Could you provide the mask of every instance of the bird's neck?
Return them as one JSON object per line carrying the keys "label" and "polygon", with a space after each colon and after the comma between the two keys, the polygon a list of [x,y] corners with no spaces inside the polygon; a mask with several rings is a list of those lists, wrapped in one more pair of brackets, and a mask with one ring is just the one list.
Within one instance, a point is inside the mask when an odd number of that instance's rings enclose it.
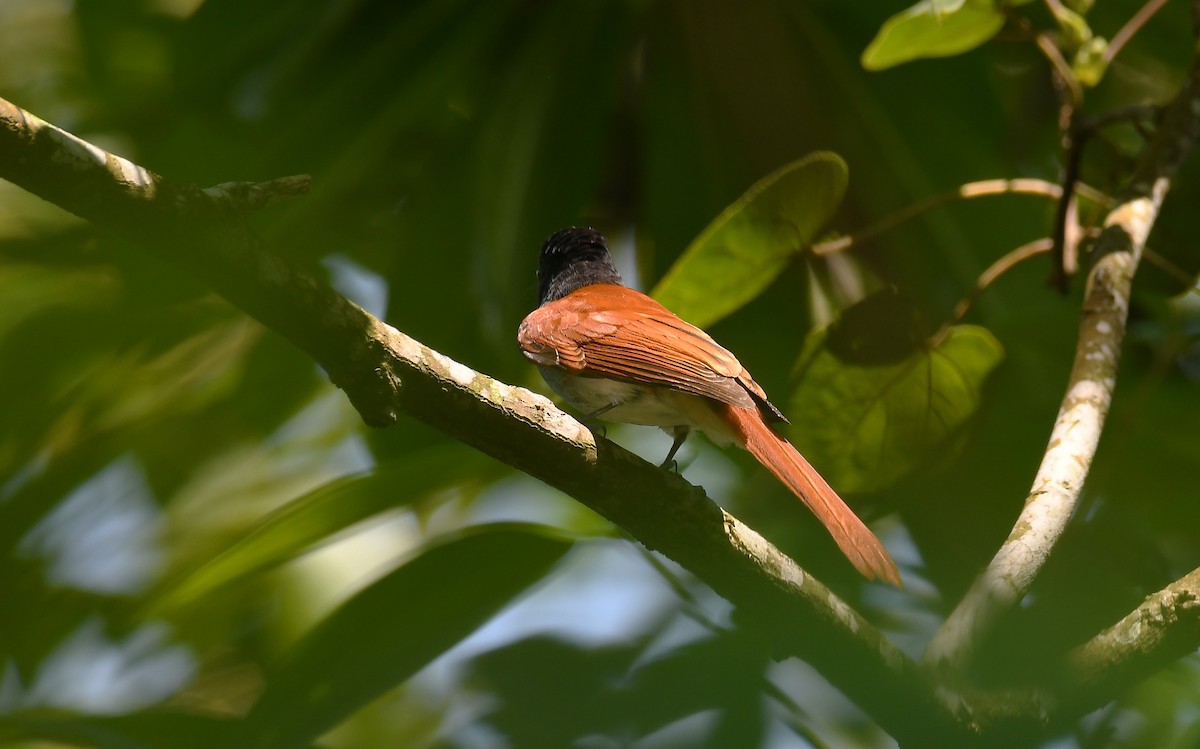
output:
{"label": "bird's neck", "polygon": [[581,260],[573,263],[562,270],[552,278],[542,291],[540,304],[545,304],[561,298],[586,286],[597,284],[622,284],[622,278],[610,261],[602,260]]}

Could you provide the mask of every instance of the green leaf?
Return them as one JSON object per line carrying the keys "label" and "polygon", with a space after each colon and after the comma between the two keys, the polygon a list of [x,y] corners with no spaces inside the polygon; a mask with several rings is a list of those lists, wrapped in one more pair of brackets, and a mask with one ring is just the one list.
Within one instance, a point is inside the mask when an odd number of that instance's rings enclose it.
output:
{"label": "green leaf", "polygon": [[1107,70],[1108,61],[1107,57],[1108,41],[1102,37],[1097,36],[1090,39],[1078,48],[1072,60],[1071,68],[1075,77],[1083,86],[1094,87],[1099,84]]}
{"label": "green leaf", "polygon": [[484,472],[491,461],[481,454],[458,444],[423,450],[379,466],[369,473],[339,478],[304,495],[269,515],[253,530],[223,553],[160,593],[149,605],[149,613],[154,614],[195,603],[214,591],[238,580],[283,563],[330,540],[340,532],[381,512],[411,504],[437,490]]}
{"label": "green leaf", "polygon": [[1060,4],[1049,4],[1062,32],[1062,45],[1067,49],[1076,49],[1088,43],[1093,37],[1093,33],[1085,18],[1080,14]]}
{"label": "green leaf", "polygon": [[955,55],[971,50],[992,38],[1003,27],[1005,16],[992,0],[958,0],[954,2],[924,0],[888,19],[863,53],[861,62],[865,69],[878,71],[920,58],[942,57]]}
{"label": "green leaf", "polygon": [[651,294],[683,319],[703,328],[732,313],[758,295],[778,277],[792,257],[811,244],[819,231],[827,224],[842,201],[848,181],[848,167],[836,153],[818,151],[778,169],[757,182],[704,229],[672,267]]}
{"label": "green leaf", "polygon": [[80,716],[40,714],[16,715],[0,721],[0,745],[10,746],[10,742],[39,740],[99,749],[209,749],[213,747],[230,746],[237,720],[152,709],[123,716]]}
{"label": "green leaf", "polygon": [[249,736],[244,745],[262,749],[303,747],[391,687],[404,682],[417,671],[463,639],[532,584],[540,580],[573,543],[555,528],[530,524],[506,523],[476,527],[429,547],[412,560],[352,597],[300,640],[269,675],[266,690],[248,717]]}
{"label": "green leaf", "polygon": [[953,449],[961,428],[979,406],[983,381],[1003,358],[1003,347],[985,328],[963,325],[952,328],[937,345],[925,344],[893,362],[847,361],[848,356],[829,344],[829,329],[812,334],[798,365],[798,384],[792,395],[790,413],[794,443],[840,492],[876,491],[894,482],[918,466]]}
{"label": "green leaf", "polygon": [[7,261],[0,269],[0,340],[20,325],[50,310],[65,307],[83,310],[112,303],[119,295],[120,288],[119,279],[110,269],[88,268],[77,270],[65,270],[55,267],[44,267]]}

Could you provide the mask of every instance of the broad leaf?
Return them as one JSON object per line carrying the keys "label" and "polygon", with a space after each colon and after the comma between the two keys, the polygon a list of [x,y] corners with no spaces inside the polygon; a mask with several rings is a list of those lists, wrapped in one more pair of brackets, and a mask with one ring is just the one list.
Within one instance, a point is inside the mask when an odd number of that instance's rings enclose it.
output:
{"label": "broad leaf", "polygon": [[984,328],[964,325],[953,327],[939,343],[919,345],[904,356],[887,362],[856,359],[828,343],[828,330],[813,334],[798,364],[798,382],[790,403],[793,442],[840,492],[876,491],[896,481],[913,469],[953,450],[960,430],[979,405],[982,382],[1004,357],[1000,343]]}
{"label": "broad leaf", "polygon": [[336,479],[291,502],[268,516],[250,533],[227,550],[164,591],[149,605],[152,613],[187,605],[230,583],[287,561],[333,539],[342,531],[381,512],[411,504],[448,485],[463,482],[463,477],[479,475],[491,462],[481,454],[457,444],[423,450],[380,466],[369,473]]}
{"label": "broad leaf", "polygon": [[250,735],[244,745],[260,749],[304,746],[392,687],[401,683],[464,638],[547,573],[572,545],[562,533],[546,526],[509,523],[476,527],[434,546],[352,597],[299,641],[268,676],[267,688],[248,718]]}
{"label": "broad leaf", "polygon": [[779,276],[791,258],[810,245],[838,208],[846,189],[849,174],[845,162],[833,152],[815,152],[764,177],[714,219],[682,254],[651,294],[680,317],[703,328],[725,317],[756,297]]}
{"label": "broad leaf", "polygon": [[862,66],[869,70],[881,70],[920,58],[942,57],[955,55],[971,50],[992,38],[1004,24],[1005,16],[993,0],[924,0],[888,19],[862,55]]}

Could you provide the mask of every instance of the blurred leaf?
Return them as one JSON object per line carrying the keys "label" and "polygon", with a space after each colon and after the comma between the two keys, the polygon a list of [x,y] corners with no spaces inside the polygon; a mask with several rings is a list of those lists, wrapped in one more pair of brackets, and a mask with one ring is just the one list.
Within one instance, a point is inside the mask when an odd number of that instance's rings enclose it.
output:
{"label": "blurred leaf", "polygon": [[335,538],[338,533],[381,512],[413,504],[436,490],[479,476],[492,461],[482,454],[457,443],[416,452],[379,466],[369,473],[339,478],[315,489],[267,516],[256,528],[226,551],[162,592],[149,606],[150,615],[188,605],[235,581],[285,562]]}
{"label": "blurred leaf", "polygon": [[944,14],[952,13],[958,10],[964,4],[965,0],[930,0],[934,13],[940,16]]}
{"label": "blurred leaf", "polygon": [[263,328],[248,319],[238,317],[228,322],[202,330],[161,352],[149,352],[147,346],[140,346],[92,363],[77,399],[95,404],[97,429],[113,430],[163,418],[166,414],[195,412],[230,394],[242,375],[242,365],[263,334]]}
{"label": "blurred leaf", "polygon": [[[544,634],[518,639],[472,658],[468,665],[468,683],[487,692],[492,698],[476,719],[485,725],[489,733],[502,735],[510,747],[561,747],[582,746],[581,737],[598,735],[619,736],[630,731],[631,715],[614,700],[624,693],[630,666],[645,651],[647,636],[640,632],[635,642],[597,643],[584,644]],[[650,711],[657,702],[652,699],[644,699],[638,707]],[[459,731],[464,739],[469,739],[472,730]],[[453,746],[466,747],[472,744],[462,740]]]}
{"label": "blurred leaf", "polygon": [[901,360],[890,363],[846,362],[828,343],[831,328],[812,335],[797,365],[798,383],[790,401],[793,440],[834,486],[844,492],[875,491],[893,483],[945,447],[979,406],[982,382],[1004,357],[1000,344],[985,328],[964,325],[953,327],[940,343],[923,345]]}
{"label": "blurred leaf", "polygon": [[[679,638],[681,620],[668,616],[633,640],[622,640],[613,644],[585,646],[548,635],[538,635],[504,645],[470,660],[470,684],[487,689],[494,698],[478,719],[515,747],[570,747],[592,745],[584,737],[605,736],[612,745],[661,745],[650,737],[689,717],[709,713],[717,717],[715,730],[689,736],[686,744],[669,742],[665,746],[714,747],[761,747],[768,714],[763,708],[764,669],[770,658],[758,629],[717,630],[688,641],[664,646],[664,638]],[[460,731],[466,739],[473,731]]]}
{"label": "blurred leaf", "polygon": [[681,719],[715,710],[720,716],[716,729],[706,739],[704,747],[763,746],[767,714],[763,707],[764,672],[772,659],[759,630],[749,629],[717,629],[708,636],[675,647],[665,652],[645,651],[625,680],[625,687],[609,698],[617,714],[633,725],[638,736],[650,735]]}
{"label": "blurred leaf", "polygon": [[1103,77],[1107,69],[1108,61],[1107,57],[1108,41],[1102,37],[1092,37],[1078,48],[1072,60],[1071,68],[1076,79],[1084,86],[1093,87],[1097,85]]}
{"label": "blurred leaf", "polygon": [[119,289],[119,280],[111,270],[102,268],[67,269],[10,263],[0,265],[0,339],[4,338],[12,329],[51,308],[59,307],[86,308],[114,301]]}
{"label": "blurred leaf", "polygon": [[[560,0],[544,7],[544,12],[524,18],[520,25],[521,45],[504,76],[494,83],[495,105],[478,133],[478,155],[471,161],[477,185],[469,225],[474,231],[469,243],[481,251],[477,261],[471,264],[479,309],[475,315],[490,339],[507,342],[520,318],[536,300],[531,287],[537,249],[543,236],[589,203],[612,156],[610,143],[612,110],[624,71],[626,5],[619,3]],[[553,183],[555,189],[547,194],[542,186]]]}
{"label": "blurred leaf", "polygon": [[1075,49],[1092,41],[1093,33],[1085,18],[1080,14],[1061,4],[1048,2],[1048,6],[1051,10],[1063,34],[1061,42],[1067,49]]}
{"label": "blurred leaf", "polygon": [[819,231],[828,223],[842,201],[848,182],[848,168],[839,155],[830,152],[816,152],[778,169],[756,183],[706,227],[679,258],[652,292],[655,298],[683,318],[700,327],[711,325],[746,304],[770,285],[797,254],[813,242]]}
{"label": "blurred leaf", "polygon": [[150,710],[123,716],[103,717],[44,716],[40,714],[14,716],[0,721],[0,742],[7,746],[9,740],[42,740],[103,749],[209,749],[220,746],[229,746],[237,721],[205,716]]}
{"label": "blurred leaf", "polygon": [[506,523],[475,527],[425,549],[421,554],[351,598],[298,642],[269,676],[266,691],[249,715],[249,745],[256,747],[299,747],[317,737],[390,688],[401,683],[464,638],[547,573],[571,546],[571,541],[555,528],[530,524]]}
{"label": "blurred leaf", "polygon": [[992,0],[959,0],[955,2],[936,2],[932,0],[924,0],[887,20],[862,55],[861,62],[865,69],[878,71],[920,58],[952,56],[971,50],[992,38],[1004,24],[1005,16]]}
{"label": "blurred leaf", "polygon": [[865,366],[900,362],[919,349],[932,332],[919,301],[895,287],[886,287],[845,308],[829,327],[823,344],[845,364]]}

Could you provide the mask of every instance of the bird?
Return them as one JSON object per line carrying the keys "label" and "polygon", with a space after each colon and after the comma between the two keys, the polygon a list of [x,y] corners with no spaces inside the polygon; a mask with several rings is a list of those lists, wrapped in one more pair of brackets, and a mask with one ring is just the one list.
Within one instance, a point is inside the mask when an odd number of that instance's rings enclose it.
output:
{"label": "bird", "polygon": [[663,467],[671,467],[674,456],[693,429],[703,432],[718,446],[734,443],[745,449],[806,505],[824,525],[848,560],[865,577],[901,585],[899,571],[885,547],[811,465],[774,427],[788,422],[735,356],[699,328],[683,320],[651,297],[623,284],[603,235],[591,227],[567,227],[552,234],[541,246],[538,264],[539,306],[526,316],[518,328],[518,342],[523,355],[537,366],[547,384],[590,423],[593,419],[660,427],[675,437]]}

